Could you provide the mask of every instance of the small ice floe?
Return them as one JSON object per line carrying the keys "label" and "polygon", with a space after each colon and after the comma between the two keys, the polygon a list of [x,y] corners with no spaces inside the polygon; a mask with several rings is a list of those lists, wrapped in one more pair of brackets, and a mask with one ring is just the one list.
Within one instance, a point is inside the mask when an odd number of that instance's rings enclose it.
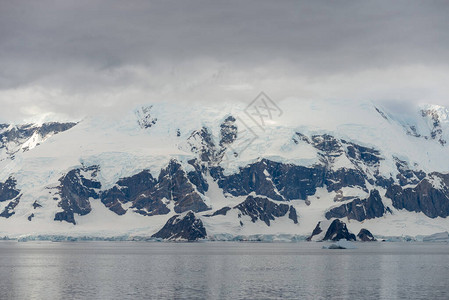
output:
{"label": "small ice floe", "polygon": [[357,249],[357,247],[353,244],[355,243],[345,240],[340,240],[328,246],[324,246],[321,248],[326,249]]}

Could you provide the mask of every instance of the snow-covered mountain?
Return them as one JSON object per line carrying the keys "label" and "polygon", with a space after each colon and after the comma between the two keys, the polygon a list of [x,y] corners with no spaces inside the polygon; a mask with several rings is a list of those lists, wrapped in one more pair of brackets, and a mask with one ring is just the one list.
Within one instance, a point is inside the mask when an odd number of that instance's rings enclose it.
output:
{"label": "snow-covered mountain", "polygon": [[36,124],[13,125],[9,124],[0,124],[0,160],[10,159],[14,159],[14,155],[18,152],[22,151],[22,152],[30,150],[34,148],[55,134],[65,131],[76,125],[74,122],[63,123],[57,122],[48,122],[50,123]]}
{"label": "snow-covered mountain", "polygon": [[326,101],[320,102],[289,99],[276,103],[262,95],[251,103],[191,104],[157,103],[129,111],[119,118],[96,115],[71,123],[53,123],[18,125],[0,125],[0,235],[11,237],[49,235],[141,238],[190,239],[206,238],[213,239],[280,238],[295,239],[327,233],[324,225],[358,233],[363,228],[378,236],[426,235],[449,230],[449,111],[444,107],[429,105],[406,111],[392,110],[370,102]]}

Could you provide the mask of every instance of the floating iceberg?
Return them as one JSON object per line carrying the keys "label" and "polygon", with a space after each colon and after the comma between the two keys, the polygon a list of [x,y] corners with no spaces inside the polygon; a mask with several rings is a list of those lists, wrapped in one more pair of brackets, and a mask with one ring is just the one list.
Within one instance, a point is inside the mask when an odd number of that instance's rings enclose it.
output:
{"label": "floating iceberg", "polygon": [[328,246],[324,246],[321,248],[326,249],[357,249],[357,247],[353,244],[355,243],[345,240],[340,240]]}

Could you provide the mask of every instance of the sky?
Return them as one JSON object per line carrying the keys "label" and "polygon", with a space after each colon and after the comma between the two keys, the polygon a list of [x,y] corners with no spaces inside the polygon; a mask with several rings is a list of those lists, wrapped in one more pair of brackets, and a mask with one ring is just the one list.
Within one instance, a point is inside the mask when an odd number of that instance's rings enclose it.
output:
{"label": "sky", "polygon": [[250,1],[218,1],[70,0],[42,0],[38,1],[0,0],[0,121],[18,122],[42,115],[79,119],[91,113],[120,114],[124,110],[141,104],[169,101],[179,102],[200,101],[206,103],[229,101],[250,101],[262,90],[275,100],[293,97],[299,99],[328,100],[380,101],[404,105],[422,103],[449,105],[449,1]]}

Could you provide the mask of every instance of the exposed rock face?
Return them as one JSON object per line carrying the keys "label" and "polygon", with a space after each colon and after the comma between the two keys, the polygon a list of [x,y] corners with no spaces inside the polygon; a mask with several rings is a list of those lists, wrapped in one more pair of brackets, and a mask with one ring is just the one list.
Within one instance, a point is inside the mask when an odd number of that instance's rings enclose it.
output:
{"label": "exposed rock face", "polygon": [[[132,206],[138,213],[149,216],[166,214],[170,211],[167,206],[167,201],[174,201],[174,212],[181,213],[190,210],[197,212],[208,210],[209,208],[204,202],[201,196],[197,191],[204,193],[208,188],[207,182],[203,178],[201,167],[193,162],[192,163],[197,169],[191,172],[190,176],[183,170],[181,166],[176,160],[171,160],[167,167],[162,170],[157,180],[156,180],[147,169],[133,176],[121,179],[117,183],[114,187],[102,193],[101,198],[103,203],[110,209],[120,215],[126,213],[122,206],[123,203],[132,202]],[[189,179],[190,177],[196,184],[196,189]]]}
{"label": "exposed rock face", "polygon": [[368,198],[362,200],[358,198],[350,202],[334,208],[330,209],[325,215],[327,219],[348,217],[348,219],[354,219],[358,221],[362,221],[368,219],[370,219],[383,216],[386,210],[383,204],[382,200],[378,191],[376,190],[372,190]]}
{"label": "exposed rock face", "polygon": [[[417,138],[421,138],[427,140],[434,140],[438,142],[441,146],[445,146],[447,142],[443,129],[442,122],[445,122],[447,111],[443,108],[433,107],[429,107],[420,111],[422,117],[425,123],[427,123],[428,129],[420,132],[419,133],[418,129],[416,125],[412,125],[406,124],[402,125],[406,132],[406,134]],[[423,128],[419,129],[423,130]]]}
{"label": "exposed rock face", "polygon": [[220,209],[211,214],[205,215],[203,216],[207,217],[211,217],[221,215],[226,215],[229,210],[231,210],[231,208],[229,207],[224,207]]}
{"label": "exposed rock face", "polygon": [[193,166],[195,170],[194,171],[190,171],[187,173],[188,179],[189,179],[191,183],[195,185],[198,192],[202,193],[203,195],[208,191],[209,187],[208,183],[207,182],[204,177],[204,175],[207,171],[206,167],[202,165],[200,165],[198,161],[195,159],[196,160],[191,160],[190,159],[189,164]]}
{"label": "exposed rock face", "polygon": [[311,138],[312,143],[311,144],[317,149],[328,154],[330,156],[338,156],[342,154],[343,153],[340,141],[339,141],[335,138],[333,136],[326,134],[322,134],[324,135],[313,135]]}
{"label": "exposed rock face", "polygon": [[30,124],[11,126],[7,124],[0,124],[0,149],[6,149],[7,157],[14,158],[14,154],[21,150],[24,151],[29,150],[30,146],[34,146],[33,143],[44,140],[50,136],[67,130],[78,124],[76,123],[62,123],[52,122],[50,123],[45,123],[39,126],[34,124]]}
{"label": "exposed rock face", "polygon": [[240,211],[241,215],[245,215],[250,216],[253,223],[259,220],[264,221],[270,227],[270,220],[275,220],[275,218],[282,217],[289,213],[289,217],[296,225],[298,222],[296,211],[293,207],[286,204],[277,204],[265,198],[258,197],[248,196],[245,201],[234,207]]}
{"label": "exposed rock face", "polygon": [[166,240],[174,240],[181,241],[179,240],[195,241],[206,238],[207,236],[206,230],[201,220],[195,216],[194,212],[188,212],[185,216],[177,215],[174,216],[169,219],[162,229],[151,237],[160,238]]}
{"label": "exposed rock face", "polygon": [[349,241],[355,241],[356,239],[355,235],[349,232],[345,223],[337,219],[336,218],[330,225],[323,239],[324,241],[328,240],[337,241],[343,239],[345,239]]}
{"label": "exposed rock face", "polygon": [[357,233],[357,238],[361,241],[376,241],[376,240],[369,230],[362,228],[358,234]]}
{"label": "exposed rock face", "polygon": [[232,116],[228,116],[220,126],[220,140],[219,144],[221,147],[225,147],[231,144],[235,141],[237,137],[238,129],[236,125],[236,119]]}
{"label": "exposed rock face", "polygon": [[92,166],[90,167],[85,167],[71,170],[67,174],[60,178],[59,193],[61,201],[57,205],[62,208],[63,212],[56,213],[54,220],[61,221],[66,221],[70,223],[76,224],[74,217],[75,213],[79,215],[86,215],[91,211],[91,207],[89,199],[91,197],[95,199],[100,198],[97,190],[101,188],[101,183],[95,180],[99,166]]}
{"label": "exposed rock face", "polygon": [[[442,137],[443,132],[442,130],[440,117],[437,111],[433,109],[426,109],[421,111],[422,117],[429,120],[431,124],[431,129],[430,136],[431,139],[436,140],[443,146],[448,142]],[[428,139],[429,137],[424,137]]]}
{"label": "exposed rock face", "polygon": [[337,241],[343,239],[350,241],[355,241],[356,239],[355,235],[349,232],[347,228],[345,223],[337,219],[336,219],[329,224],[328,221],[319,221],[312,233],[307,239],[307,241],[324,241],[328,240]]}
{"label": "exposed rock face", "polygon": [[395,157],[396,165],[399,174],[396,176],[399,181],[399,185],[403,186],[409,184],[416,184],[426,177],[426,173],[422,171],[416,170],[412,170],[408,164],[408,163]]}
{"label": "exposed rock face", "polygon": [[220,125],[220,131],[218,143],[215,142],[210,130],[206,127],[202,127],[201,129],[193,131],[187,140],[188,146],[192,152],[198,155],[198,159],[197,163],[201,165],[216,166],[222,162],[226,154],[226,150],[229,148],[234,152],[231,154],[237,157],[238,153],[231,149],[233,144],[237,139],[238,131],[237,120],[232,116],[228,116]]}
{"label": "exposed rock face", "polygon": [[49,134],[55,134],[66,131],[78,124],[73,122],[64,123],[52,122],[48,122],[50,123],[45,123],[43,124],[39,127],[37,132],[42,136],[46,136]]}
{"label": "exposed rock face", "polygon": [[[328,134],[318,135],[314,135],[309,138],[303,134],[297,132],[293,139],[294,143],[304,142],[311,145],[318,150],[318,155],[320,160],[326,171],[324,180],[329,191],[335,191],[347,186],[358,186],[366,190],[366,180],[372,184],[377,180],[383,186],[389,182],[387,179],[379,175],[379,168],[381,160],[383,160],[379,151],[375,149],[362,146],[342,139],[338,139]],[[336,160],[342,158],[348,159],[352,164],[354,168],[347,168],[335,169],[334,164]],[[371,170],[367,173],[361,170]],[[368,175],[369,172],[374,175]]]}
{"label": "exposed rock face", "polygon": [[137,121],[139,125],[142,129],[147,129],[151,127],[156,124],[157,120],[157,118],[152,117],[151,113],[152,105],[148,106],[144,106],[140,108],[140,109],[136,111]]}
{"label": "exposed rock face", "polygon": [[20,191],[21,190],[16,189],[16,180],[12,177],[10,177],[3,183],[0,182],[0,202],[11,200],[19,195]]}
{"label": "exposed rock face", "polygon": [[389,187],[386,193],[386,196],[393,200],[393,206],[398,209],[405,209],[409,211],[422,212],[427,216],[431,218],[442,217],[444,218],[449,216],[449,190],[447,186],[449,182],[449,176],[437,173],[432,173],[418,184],[414,187],[406,188],[405,189],[398,185],[393,185]]}
{"label": "exposed rock face", "polygon": [[8,203],[8,204],[0,214],[0,217],[8,218],[13,215],[15,214],[14,209],[19,203],[21,195],[18,196]]}
{"label": "exposed rock face", "polygon": [[331,171],[327,172],[326,176],[325,183],[329,192],[339,190],[344,187],[354,187],[359,186],[365,189],[365,177],[363,173],[362,174],[359,170],[353,169],[342,168],[335,171]]}
{"label": "exposed rock face", "polygon": [[296,132],[296,137],[292,138],[297,144],[299,141],[303,141],[311,145],[318,150],[322,161],[327,165],[333,164],[334,160],[344,154],[352,162],[356,165],[363,164],[369,166],[377,166],[382,159],[378,150],[362,146],[342,139],[338,139],[328,134],[318,135],[313,135],[310,139],[303,134]]}
{"label": "exposed rock face", "polygon": [[239,173],[234,174],[227,176],[223,175],[223,169],[219,167],[211,168],[211,175],[217,180],[219,187],[223,189],[225,193],[235,196],[240,196],[247,195],[253,192],[259,195],[263,195],[275,200],[283,201],[297,199],[306,200],[307,196],[315,194],[317,187],[323,186],[324,169],[320,166],[310,168],[306,167],[280,163],[271,161],[266,159],[260,161],[240,169]]}
{"label": "exposed rock face", "polygon": [[62,211],[64,212],[59,212],[55,214],[54,221],[65,221],[72,224],[76,225],[75,219],[74,217],[74,213],[71,211]]}
{"label": "exposed rock face", "polygon": [[190,146],[192,152],[198,154],[200,162],[204,162],[209,163],[216,161],[217,150],[211,134],[207,127],[203,127],[202,129],[194,131],[190,136],[187,141]]}
{"label": "exposed rock face", "polygon": [[120,215],[126,214],[126,212],[122,205],[128,202],[134,202],[140,199],[139,210],[144,208],[150,213],[156,213],[165,214],[169,212],[165,205],[160,201],[155,201],[147,200],[141,195],[145,195],[145,192],[154,188],[157,182],[148,170],[144,170],[130,177],[120,179],[113,188],[105,191],[101,194],[101,202],[112,211]]}
{"label": "exposed rock face", "polygon": [[125,194],[121,191],[119,187],[115,186],[114,187],[106,191],[101,194],[101,202],[108,208],[112,211],[119,215],[122,215],[126,213],[126,210],[122,207],[121,203],[126,203],[127,201]]}
{"label": "exposed rock face", "polygon": [[313,237],[320,235],[323,231],[322,224],[321,220],[320,222],[318,222],[312,233],[306,240],[308,241],[312,241]]}
{"label": "exposed rock face", "polygon": [[194,187],[188,178],[185,172],[177,161],[171,160],[167,168],[162,170],[158,178],[158,182],[154,189],[152,196],[155,198],[160,199],[164,198],[172,200],[176,203],[174,208],[175,212],[180,213],[191,210],[195,212],[199,212],[209,210],[209,208],[204,202],[200,195],[195,191]]}
{"label": "exposed rock face", "polygon": [[14,214],[14,209],[19,203],[21,197],[20,192],[20,190],[16,188],[16,180],[12,177],[10,177],[3,183],[0,182],[0,202],[10,201],[9,202],[0,214],[0,217],[8,218]]}
{"label": "exposed rock face", "polygon": [[293,206],[290,206],[289,211],[289,217],[288,215],[289,219],[291,219],[296,225],[298,222],[298,218],[296,210]]}
{"label": "exposed rock face", "polygon": [[344,140],[340,140],[346,145],[346,152],[348,157],[354,162],[362,162],[367,165],[373,166],[379,164],[382,159],[380,155],[380,151],[375,149],[362,146],[354,143],[348,142]]}
{"label": "exposed rock face", "polygon": [[32,203],[33,209],[41,208],[43,206],[41,204],[36,201],[38,200],[34,201],[33,205]]}

